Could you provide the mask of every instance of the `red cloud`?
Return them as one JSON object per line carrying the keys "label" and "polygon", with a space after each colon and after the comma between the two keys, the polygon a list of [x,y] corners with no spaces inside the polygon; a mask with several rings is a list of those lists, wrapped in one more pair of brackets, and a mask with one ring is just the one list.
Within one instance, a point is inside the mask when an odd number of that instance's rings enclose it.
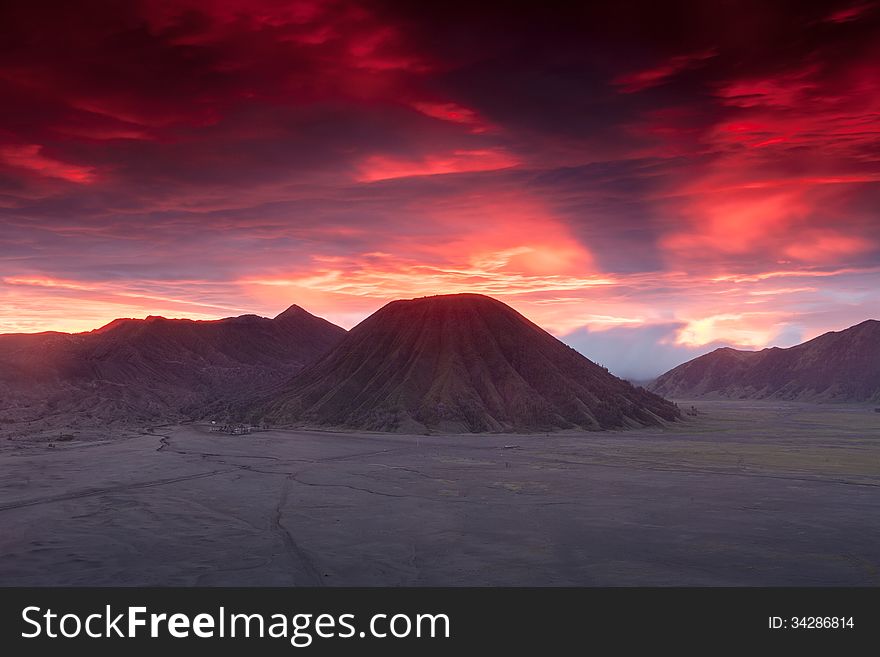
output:
{"label": "red cloud", "polygon": [[449,153],[432,154],[419,158],[410,159],[379,155],[368,158],[362,167],[358,180],[365,182],[371,182],[406,177],[495,170],[513,167],[519,163],[518,159],[508,152],[498,149],[486,149],[484,150],[460,150]]}
{"label": "red cloud", "polygon": [[439,102],[417,101],[412,104],[414,109],[427,116],[439,120],[467,126],[470,132],[477,134],[486,132],[494,128],[480,117],[476,111],[451,102]]}
{"label": "red cloud", "polygon": [[663,84],[678,73],[701,64],[705,61],[717,55],[717,50],[711,49],[703,51],[673,57],[654,67],[617,77],[613,82],[623,93],[633,93]]}
{"label": "red cloud", "polygon": [[43,147],[35,144],[27,145],[9,145],[0,147],[0,161],[11,167],[37,173],[45,177],[56,178],[78,183],[92,183],[95,179],[95,172],[93,167],[66,163],[49,157],[42,154]]}
{"label": "red cloud", "polygon": [[[348,0],[144,0],[134,3],[100,3],[100,17],[71,2],[40,10],[34,3],[6,3],[0,10],[0,141],[13,144],[0,150],[0,236],[7,251],[23,255],[7,262],[0,294],[7,303],[0,327],[59,326],[70,318],[111,317],[178,307],[178,313],[226,314],[229,307],[273,313],[294,301],[352,324],[375,308],[376,298],[469,289],[513,299],[542,323],[557,330],[675,320],[706,339],[771,340],[771,319],[807,307],[824,307],[836,327],[877,301],[877,269],[858,274],[859,305],[854,305],[853,270],[878,262],[878,50],[868,5],[857,5],[821,21],[824,10],[754,6],[644,3],[641,22],[625,6],[579,3],[575,11],[508,5],[504,19],[473,4],[460,14],[451,3],[394,3]],[[639,61],[645,53],[665,53],[672,42],[682,55]],[[253,290],[272,289],[271,305]],[[240,285],[257,279],[273,285]]]}
{"label": "red cloud", "polygon": [[820,82],[816,79],[820,69],[814,66],[809,67],[778,76],[737,80],[727,83],[719,89],[718,96],[728,105],[745,108],[758,107],[787,108],[800,106],[806,97],[820,88]]}
{"label": "red cloud", "polygon": [[826,21],[834,23],[843,23],[859,19],[869,11],[875,7],[874,3],[859,3],[843,9],[837,10],[827,16]]}

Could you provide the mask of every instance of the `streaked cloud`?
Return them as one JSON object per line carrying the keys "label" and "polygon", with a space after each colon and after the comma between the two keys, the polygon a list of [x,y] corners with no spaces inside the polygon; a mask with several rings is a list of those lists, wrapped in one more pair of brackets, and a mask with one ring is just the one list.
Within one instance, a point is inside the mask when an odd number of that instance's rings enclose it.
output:
{"label": "streaked cloud", "polygon": [[392,298],[461,291],[491,293],[621,374],[656,375],[626,351],[664,366],[722,344],[754,348],[806,338],[875,316],[880,305],[880,240],[878,236],[880,113],[876,3],[718,6],[683,1],[640,4],[638,14],[618,3],[549,9],[539,5],[507,7],[503,21],[488,7],[355,1],[193,0],[145,2],[61,4],[47,12],[30,3],[7,3],[0,12],[0,248],[0,330],[90,329],[119,316],[158,314],[204,318],[247,312],[274,315],[294,302],[349,327]]}

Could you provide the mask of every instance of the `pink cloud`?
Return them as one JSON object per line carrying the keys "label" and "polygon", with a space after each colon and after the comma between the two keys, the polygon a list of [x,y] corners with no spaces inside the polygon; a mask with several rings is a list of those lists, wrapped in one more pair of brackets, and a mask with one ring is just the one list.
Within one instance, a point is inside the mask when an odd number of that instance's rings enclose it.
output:
{"label": "pink cloud", "polygon": [[438,102],[418,101],[413,103],[413,108],[425,115],[432,118],[465,126],[473,133],[478,134],[489,131],[494,128],[478,115],[476,111],[451,102]]}
{"label": "pink cloud", "polygon": [[68,163],[43,155],[43,146],[34,144],[25,145],[9,145],[0,147],[0,160],[9,166],[33,172],[45,177],[61,179],[77,183],[84,184],[94,182],[96,175],[93,167]]}
{"label": "pink cloud", "polygon": [[859,254],[868,252],[877,246],[877,242],[862,236],[847,235],[829,230],[810,231],[802,237],[795,238],[785,249],[785,254],[794,259],[810,263],[815,262],[831,262],[843,260]]}
{"label": "pink cloud", "polygon": [[359,182],[372,182],[407,177],[496,170],[517,166],[520,162],[515,156],[501,149],[480,149],[478,150],[460,150],[449,153],[433,154],[418,158],[407,158],[379,155],[369,157],[361,167],[361,172],[358,178]]}

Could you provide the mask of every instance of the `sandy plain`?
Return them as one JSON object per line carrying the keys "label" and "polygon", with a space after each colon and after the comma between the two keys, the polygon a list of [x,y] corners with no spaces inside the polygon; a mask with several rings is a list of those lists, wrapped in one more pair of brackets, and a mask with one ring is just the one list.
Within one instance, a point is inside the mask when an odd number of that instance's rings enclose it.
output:
{"label": "sandy plain", "polygon": [[0,585],[363,586],[567,585],[628,586],[880,585],[880,415],[872,407],[763,402],[681,401],[683,409],[695,404],[699,414],[661,430],[537,435],[405,435],[276,430],[240,436],[212,433],[202,425],[165,426],[106,439],[98,432],[51,444],[51,438],[5,440],[0,447]]}

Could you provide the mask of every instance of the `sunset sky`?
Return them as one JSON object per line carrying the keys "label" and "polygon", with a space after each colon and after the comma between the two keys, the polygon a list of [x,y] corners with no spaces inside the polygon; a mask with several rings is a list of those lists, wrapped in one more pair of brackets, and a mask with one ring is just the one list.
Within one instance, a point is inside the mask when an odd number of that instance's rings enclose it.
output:
{"label": "sunset sky", "polygon": [[293,302],[348,329],[390,299],[467,291],[496,296],[619,375],[645,379],[722,344],[750,348],[785,346],[880,315],[880,7],[877,2],[739,1],[685,2],[511,3],[505,8],[478,3],[214,0],[2,4],[0,26],[0,332],[90,330],[117,317],[157,315],[206,319],[252,312],[273,317]]}

